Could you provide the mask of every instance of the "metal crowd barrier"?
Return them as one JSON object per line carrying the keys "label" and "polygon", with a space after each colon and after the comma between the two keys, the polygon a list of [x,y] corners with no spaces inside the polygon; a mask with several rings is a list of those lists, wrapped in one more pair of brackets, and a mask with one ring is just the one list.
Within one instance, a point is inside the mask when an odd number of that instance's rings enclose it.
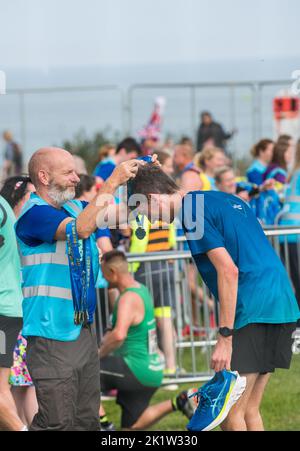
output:
{"label": "metal crowd barrier", "polygon": [[[202,382],[210,379],[213,373],[210,367],[211,357],[216,340],[219,312],[218,305],[211,296],[207,288],[202,281],[192,260],[190,252],[182,249],[185,241],[184,237],[178,239],[178,250],[169,252],[163,252],[127,255],[129,263],[138,262],[144,265],[144,271],[146,275],[146,283],[152,295],[159,295],[162,306],[172,305],[172,316],[175,332],[175,336],[173,345],[176,352],[177,369],[175,374],[165,379],[163,384],[173,384]],[[295,259],[297,255],[300,263],[300,227],[267,227],[265,232],[275,251],[282,260],[292,281],[296,277],[300,278],[300,272],[298,268],[295,276]],[[98,304],[96,321],[99,338],[104,335],[105,329],[110,323],[110,302],[108,290],[101,288],[98,292]],[[291,238],[296,238],[296,242],[290,242]]]}

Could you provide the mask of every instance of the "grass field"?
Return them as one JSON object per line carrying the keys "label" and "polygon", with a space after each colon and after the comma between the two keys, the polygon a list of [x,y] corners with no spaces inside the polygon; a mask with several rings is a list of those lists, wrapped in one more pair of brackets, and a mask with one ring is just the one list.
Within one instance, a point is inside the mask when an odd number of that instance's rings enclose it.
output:
{"label": "grass field", "polygon": [[[262,412],[265,423],[266,430],[271,431],[300,431],[300,356],[294,356],[292,366],[290,371],[279,370],[272,376],[266,391],[262,407]],[[184,431],[187,423],[187,419],[182,414],[175,412],[166,417],[154,426],[151,430],[170,431]],[[117,427],[119,427],[120,408],[112,401],[103,403],[110,420],[114,422]],[[174,392],[170,392],[160,389],[155,395],[152,401],[152,405],[174,396]],[[181,385],[179,391],[189,387],[185,385]]]}

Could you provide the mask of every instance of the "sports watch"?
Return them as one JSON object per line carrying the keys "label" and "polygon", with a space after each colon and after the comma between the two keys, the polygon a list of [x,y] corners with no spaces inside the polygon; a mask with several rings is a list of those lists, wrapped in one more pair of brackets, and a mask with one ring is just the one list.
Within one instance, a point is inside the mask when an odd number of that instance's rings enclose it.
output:
{"label": "sports watch", "polygon": [[231,329],[227,327],[220,327],[218,333],[219,331],[219,334],[223,337],[227,338],[231,336],[233,336],[234,332],[234,329]]}

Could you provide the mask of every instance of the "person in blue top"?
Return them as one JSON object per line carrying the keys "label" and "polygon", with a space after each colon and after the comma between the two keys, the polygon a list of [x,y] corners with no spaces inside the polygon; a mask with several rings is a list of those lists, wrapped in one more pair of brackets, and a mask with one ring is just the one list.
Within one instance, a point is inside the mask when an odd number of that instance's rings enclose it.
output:
{"label": "person in blue top", "polygon": [[253,146],[251,153],[254,158],[253,162],[247,170],[246,175],[249,182],[255,184],[259,186],[264,183],[264,174],[272,160],[273,156],[274,146],[274,142],[269,139],[263,139]]}
{"label": "person in blue top", "polygon": [[116,166],[125,161],[136,158],[142,154],[141,148],[135,139],[130,137],[127,137],[119,143],[116,149],[116,153],[97,165],[94,171],[93,175],[101,179],[102,182],[107,180],[112,173]]}
{"label": "person in blue top", "polygon": [[[284,227],[300,227],[300,139],[297,143],[293,169],[292,170],[287,182],[284,205],[278,219],[279,224]],[[290,273],[299,307],[300,307],[300,268],[299,235],[293,234],[281,237],[281,251],[283,259],[286,260],[285,244],[287,241],[288,249],[288,256]],[[300,319],[297,325],[300,329]]]}
{"label": "person in blue top", "polygon": [[131,183],[132,192],[145,196],[145,202],[141,202],[138,207],[140,213],[150,215],[154,218],[166,221],[165,212],[171,221],[181,208],[182,216],[182,224],[195,263],[203,279],[220,304],[219,336],[212,356],[211,365],[216,372],[231,368],[247,378],[247,387],[245,393],[230,412],[222,427],[226,430],[263,430],[263,422],[259,410],[263,394],[271,373],[277,368],[289,368],[292,354],[292,337],[300,312],[288,276],[282,263],[271,246],[254,214],[246,203],[234,195],[211,191],[197,191],[186,194],[178,189],[177,185],[158,168],[151,163],[139,168],[137,175]]}
{"label": "person in blue top", "polygon": [[[99,257],[95,242],[96,219],[104,206],[98,203],[99,196],[85,207],[81,201],[75,200],[75,187],[79,181],[75,168],[74,160],[69,152],[58,148],[42,148],[33,154],[29,163],[29,174],[36,190],[24,206],[16,225],[16,233],[22,261],[23,317],[23,335],[28,339],[27,364],[35,387],[39,409],[29,429],[34,431],[45,430],[99,430],[99,419],[98,415],[100,400],[98,349],[93,324],[96,299],[95,294],[95,284],[99,267]],[[113,195],[117,187],[133,177],[137,171],[140,162],[133,160],[120,164],[100,190],[100,194]]]}
{"label": "person in blue top", "polygon": [[264,174],[264,181],[268,181],[270,179],[275,179],[275,189],[279,194],[283,195],[285,184],[287,183],[288,173],[288,168],[293,159],[294,149],[294,144],[293,140],[283,140],[279,139],[276,143],[274,147],[273,157],[272,160]]}

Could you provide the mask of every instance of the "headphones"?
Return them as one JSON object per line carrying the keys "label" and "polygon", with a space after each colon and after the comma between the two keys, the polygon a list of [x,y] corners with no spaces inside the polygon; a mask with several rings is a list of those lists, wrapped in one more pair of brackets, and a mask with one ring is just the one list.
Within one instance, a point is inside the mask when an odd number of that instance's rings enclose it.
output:
{"label": "headphones", "polygon": [[[1,210],[3,214],[3,217],[2,221],[0,225],[0,229],[3,228],[6,223],[7,219],[7,213],[5,209],[0,202],[0,210]],[[0,234],[0,249],[5,244],[5,240],[4,236]]]}

